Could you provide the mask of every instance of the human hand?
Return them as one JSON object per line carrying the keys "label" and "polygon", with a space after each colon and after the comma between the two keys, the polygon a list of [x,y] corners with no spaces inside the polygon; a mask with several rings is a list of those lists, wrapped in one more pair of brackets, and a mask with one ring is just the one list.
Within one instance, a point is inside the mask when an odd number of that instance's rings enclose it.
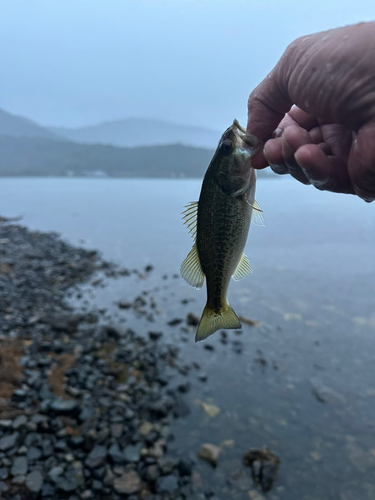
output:
{"label": "human hand", "polygon": [[320,190],[356,194],[367,202],[375,200],[375,22],[344,27],[299,38],[290,45],[272,71],[251,93],[248,102],[248,132],[266,142],[263,150],[254,156],[252,164],[255,168],[265,168],[268,164],[276,173],[283,174],[289,173],[303,184],[312,184]]}

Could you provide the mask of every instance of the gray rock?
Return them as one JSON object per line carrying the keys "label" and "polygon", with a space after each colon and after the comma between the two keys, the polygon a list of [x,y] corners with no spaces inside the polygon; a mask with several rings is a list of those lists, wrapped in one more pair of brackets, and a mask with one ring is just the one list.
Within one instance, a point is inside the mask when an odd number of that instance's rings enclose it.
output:
{"label": "gray rock", "polygon": [[12,434],[4,437],[0,439],[0,451],[5,451],[15,446],[17,442],[19,436],[19,432],[15,432]]}
{"label": "gray rock", "polygon": [[43,478],[42,474],[38,471],[33,471],[26,476],[26,487],[32,492],[37,493],[41,490],[43,483]]}
{"label": "gray rock", "polygon": [[114,438],[118,438],[122,435],[123,429],[124,427],[122,423],[115,423],[111,425],[111,434]]}
{"label": "gray rock", "polygon": [[59,466],[54,466],[48,473],[48,477],[54,482],[56,482],[63,473],[64,471],[63,467]]}
{"label": "gray rock", "polygon": [[13,465],[11,469],[11,474],[14,476],[21,475],[25,475],[27,474],[28,466],[28,462],[26,457],[24,456],[19,456],[14,459]]}
{"label": "gray rock", "polygon": [[12,399],[17,402],[24,401],[26,398],[28,393],[29,392],[24,389],[20,388],[13,391]]}
{"label": "gray rock", "polygon": [[83,500],[89,500],[93,498],[94,496],[93,492],[91,490],[87,489],[88,490],[85,490],[81,493],[80,498]]}
{"label": "gray rock", "polygon": [[65,400],[59,399],[55,399],[50,406],[51,411],[59,415],[69,415],[75,412],[75,411],[78,407],[78,403],[77,401],[73,399]]}
{"label": "gray rock", "polygon": [[57,487],[59,491],[67,492],[71,492],[76,490],[78,486],[78,485],[74,477],[69,478],[61,477],[57,479],[56,484]]}
{"label": "gray rock", "polygon": [[53,453],[53,449],[51,441],[48,439],[43,439],[42,445],[43,455],[46,458],[50,457]]}
{"label": "gray rock", "polygon": [[116,492],[120,494],[129,495],[135,494],[141,490],[141,481],[138,475],[134,470],[129,472],[125,473],[120,477],[116,478],[113,485]]}
{"label": "gray rock", "polygon": [[17,484],[21,485],[25,483],[26,479],[26,476],[24,475],[19,475],[14,477],[13,478],[11,482],[13,483],[11,484]]}
{"label": "gray rock", "polygon": [[7,478],[9,474],[8,468],[2,467],[4,468],[0,468],[0,481],[6,479],[7,479]]}
{"label": "gray rock", "polygon": [[94,468],[98,467],[103,464],[106,458],[107,454],[107,450],[106,446],[100,445],[95,445],[88,456],[85,461],[85,465],[90,468]]}
{"label": "gray rock", "polygon": [[20,427],[25,425],[27,422],[27,418],[25,415],[21,415],[15,419],[13,423],[13,428],[16,429],[20,428]]}
{"label": "gray rock", "polygon": [[178,489],[178,481],[176,476],[172,475],[168,475],[168,476],[161,477],[157,480],[156,487],[156,491],[161,494],[163,495],[168,494],[170,494],[174,492]]}
{"label": "gray rock", "polygon": [[13,422],[12,420],[4,419],[2,420],[0,420],[0,430],[4,430],[11,429],[13,426]]}
{"label": "gray rock", "polygon": [[202,459],[210,463],[214,466],[216,466],[218,461],[218,459],[220,452],[220,448],[212,444],[206,443],[201,445],[201,447],[198,453],[198,456]]}
{"label": "gray rock", "polygon": [[52,497],[55,493],[55,489],[52,485],[48,483],[44,483],[41,492],[41,496],[44,497]]}
{"label": "gray rock", "polygon": [[159,471],[157,465],[153,464],[155,465],[151,465],[147,468],[145,476],[146,481],[152,483],[156,481],[159,477]]}
{"label": "gray rock", "polygon": [[0,495],[2,492],[6,492],[9,488],[5,482],[1,481],[0,482]]}
{"label": "gray rock", "polygon": [[124,463],[125,459],[124,454],[117,443],[115,443],[109,448],[108,453],[111,459],[114,463]]}
{"label": "gray rock", "polygon": [[126,461],[126,462],[133,463],[138,462],[140,459],[141,454],[141,450],[143,446],[142,444],[138,444],[140,445],[131,446],[127,446],[124,451],[123,455]]}
{"label": "gray rock", "polygon": [[40,459],[42,455],[42,451],[39,448],[35,447],[31,446],[33,447],[30,447],[27,453],[27,459],[31,461],[34,460],[38,460]]}

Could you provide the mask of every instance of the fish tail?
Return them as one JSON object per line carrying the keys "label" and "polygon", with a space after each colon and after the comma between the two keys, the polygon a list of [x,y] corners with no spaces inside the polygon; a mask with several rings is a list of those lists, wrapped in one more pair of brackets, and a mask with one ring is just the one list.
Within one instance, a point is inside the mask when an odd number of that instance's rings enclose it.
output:
{"label": "fish tail", "polygon": [[219,329],[240,329],[242,326],[239,319],[229,303],[227,303],[220,309],[219,313],[209,307],[207,303],[205,307],[196,333],[195,342],[197,343],[205,340]]}

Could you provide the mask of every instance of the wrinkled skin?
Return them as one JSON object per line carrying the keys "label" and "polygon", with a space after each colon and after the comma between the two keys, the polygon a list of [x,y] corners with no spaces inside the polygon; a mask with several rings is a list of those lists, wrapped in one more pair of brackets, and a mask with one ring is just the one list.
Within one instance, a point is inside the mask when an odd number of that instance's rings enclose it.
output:
{"label": "wrinkled skin", "polygon": [[249,114],[247,131],[265,141],[264,149],[253,158],[252,167],[265,168],[268,164],[278,174],[288,173],[304,184],[313,184],[317,189],[343,193],[352,193],[369,202],[375,198],[375,22],[359,24],[306,36],[296,40],[290,45],[274,68],[250,95],[248,103]]}

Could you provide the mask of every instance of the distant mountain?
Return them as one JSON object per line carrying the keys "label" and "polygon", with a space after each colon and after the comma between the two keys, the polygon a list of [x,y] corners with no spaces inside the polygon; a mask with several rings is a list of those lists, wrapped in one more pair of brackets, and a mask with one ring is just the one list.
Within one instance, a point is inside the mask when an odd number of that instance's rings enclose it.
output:
{"label": "distant mountain", "polygon": [[103,144],[124,147],[129,147],[174,144],[178,143],[197,147],[216,148],[222,132],[205,128],[181,125],[167,122],[148,119],[132,118],[122,120],[108,122],[92,126],[77,128],[67,128],[49,127],[48,130],[55,134],[75,142],[90,144]]}
{"label": "distant mountain", "polygon": [[37,137],[52,138],[57,139],[56,134],[42,127],[36,123],[24,117],[11,114],[0,108],[0,135],[6,136],[19,137]]}
{"label": "distant mountain", "polygon": [[[122,177],[176,178],[202,178],[212,157],[214,151],[203,148],[195,148],[183,145],[155,146],[131,148],[123,148],[101,145],[85,145],[67,141],[54,140],[42,138],[0,136],[0,176],[99,176]],[[261,177],[267,176],[265,172],[260,172]]]}
{"label": "distant mountain", "polygon": [[53,140],[41,138],[0,136],[0,176],[100,176],[123,177],[179,177],[202,178],[213,153],[212,150],[179,145],[140,147],[136,148],[121,148],[113,146],[99,145],[87,145],[66,141]]}

